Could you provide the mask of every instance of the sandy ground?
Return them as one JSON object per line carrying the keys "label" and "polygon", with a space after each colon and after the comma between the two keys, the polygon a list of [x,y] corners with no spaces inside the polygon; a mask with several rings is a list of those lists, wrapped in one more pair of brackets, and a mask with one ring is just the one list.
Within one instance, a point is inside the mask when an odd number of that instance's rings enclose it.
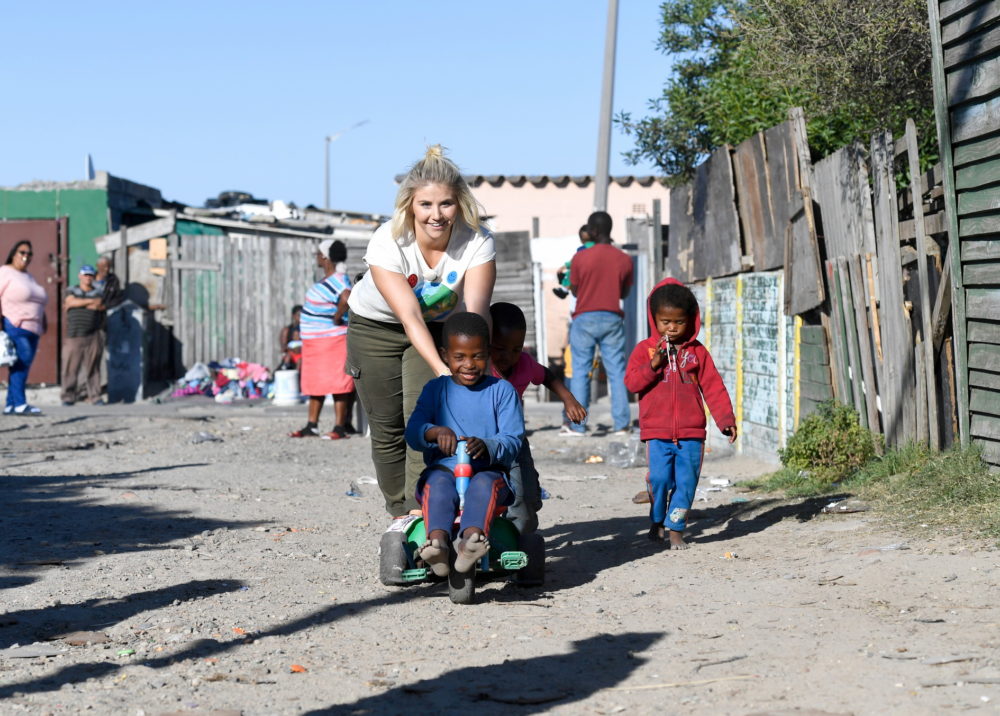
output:
{"label": "sandy ground", "polygon": [[[644,469],[585,463],[587,456],[606,454],[613,437],[559,438],[554,406],[527,405],[534,455],[550,497],[540,515],[548,552],[546,585],[528,590],[500,580],[480,584],[474,606],[452,605],[441,583],[389,589],[377,581],[379,535],[388,523],[372,473],[368,440],[290,440],[283,436],[302,422],[304,411],[187,401],[161,405],[49,408],[44,418],[0,418],[0,488],[3,500],[0,626],[0,709],[5,713],[394,714],[398,713],[563,714],[885,714],[996,713],[1000,698],[1000,613],[995,588],[1000,557],[988,544],[895,533],[874,512],[822,515],[825,500],[784,501],[727,487],[701,494],[687,552],[666,552],[646,539],[646,509],[629,501],[642,484]],[[759,474],[769,466],[746,458],[709,456],[701,485]],[[191,443],[200,430],[223,441]],[[607,421],[606,404],[597,406],[597,419]],[[348,496],[353,481],[361,497]]]}

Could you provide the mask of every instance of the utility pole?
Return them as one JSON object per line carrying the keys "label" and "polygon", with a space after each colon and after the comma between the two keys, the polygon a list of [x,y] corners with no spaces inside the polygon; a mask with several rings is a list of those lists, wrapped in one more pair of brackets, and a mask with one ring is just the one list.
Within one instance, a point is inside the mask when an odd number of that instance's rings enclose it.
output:
{"label": "utility pole", "polygon": [[600,115],[594,203],[594,211],[606,211],[609,180],[610,151],[616,44],[618,8],[618,0],[609,0],[608,9]]}

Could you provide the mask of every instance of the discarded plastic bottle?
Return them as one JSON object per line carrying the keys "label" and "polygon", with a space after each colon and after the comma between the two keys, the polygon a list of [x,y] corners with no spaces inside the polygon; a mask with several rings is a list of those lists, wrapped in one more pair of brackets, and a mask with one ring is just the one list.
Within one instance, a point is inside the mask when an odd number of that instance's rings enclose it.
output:
{"label": "discarded plastic bottle", "polygon": [[457,442],[456,453],[456,457],[457,461],[454,469],[454,473],[456,481],[456,489],[458,493],[460,502],[460,509],[464,509],[464,497],[473,473],[471,463],[471,459],[467,451],[465,439]]}

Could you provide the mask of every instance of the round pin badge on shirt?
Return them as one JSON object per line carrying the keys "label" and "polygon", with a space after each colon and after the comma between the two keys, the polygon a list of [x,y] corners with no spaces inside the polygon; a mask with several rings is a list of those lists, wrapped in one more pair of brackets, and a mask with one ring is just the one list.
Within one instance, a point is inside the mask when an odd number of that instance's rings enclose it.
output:
{"label": "round pin badge on shirt", "polygon": [[452,271],[448,274],[447,278],[447,282],[449,283],[453,283],[456,281],[458,276],[456,271]]}
{"label": "round pin badge on shirt", "polygon": [[415,287],[418,282],[418,277],[414,274],[408,275],[407,281],[411,288]]}

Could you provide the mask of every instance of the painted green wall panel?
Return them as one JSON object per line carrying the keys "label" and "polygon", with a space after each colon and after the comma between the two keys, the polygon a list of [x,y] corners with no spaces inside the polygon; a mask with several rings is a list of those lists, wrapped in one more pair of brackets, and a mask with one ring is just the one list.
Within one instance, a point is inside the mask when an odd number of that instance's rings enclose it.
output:
{"label": "painted green wall panel", "polygon": [[69,234],[68,249],[70,261],[67,271],[68,284],[73,284],[80,266],[86,263],[93,264],[98,256],[92,239],[109,232],[107,215],[108,197],[104,189],[58,189],[47,191],[30,191],[0,190],[0,219],[14,220],[21,219],[53,219],[65,216],[69,217]]}

